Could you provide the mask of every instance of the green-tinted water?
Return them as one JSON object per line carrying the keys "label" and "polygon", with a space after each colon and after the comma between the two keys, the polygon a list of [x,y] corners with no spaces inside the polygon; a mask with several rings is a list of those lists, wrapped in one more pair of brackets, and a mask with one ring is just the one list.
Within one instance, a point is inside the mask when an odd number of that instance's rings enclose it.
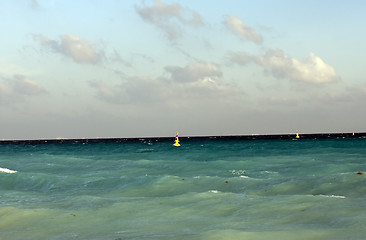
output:
{"label": "green-tinted water", "polygon": [[292,140],[190,140],[182,143],[182,147],[174,148],[171,142],[137,142],[115,143],[12,144],[0,144],[0,167],[19,171],[15,173],[0,172],[0,240],[22,239],[184,239],[364,239],[366,220],[366,175],[356,173],[366,171],[366,139],[341,139],[313,140],[308,139]]}

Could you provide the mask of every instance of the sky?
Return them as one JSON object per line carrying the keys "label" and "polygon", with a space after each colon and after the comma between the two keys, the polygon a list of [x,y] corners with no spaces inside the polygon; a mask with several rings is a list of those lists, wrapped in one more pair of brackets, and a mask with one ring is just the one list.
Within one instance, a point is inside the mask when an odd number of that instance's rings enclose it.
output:
{"label": "sky", "polygon": [[176,130],[183,136],[272,134],[301,133],[366,132],[366,67],[364,58],[366,54],[366,2],[362,0],[294,0],[260,0],[256,1],[236,0],[219,1],[201,0],[143,0],[139,1],[97,0],[64,1],[60,0],[20,0],[16,1],[0,0],[0,139],[102,138],[175,136]]}

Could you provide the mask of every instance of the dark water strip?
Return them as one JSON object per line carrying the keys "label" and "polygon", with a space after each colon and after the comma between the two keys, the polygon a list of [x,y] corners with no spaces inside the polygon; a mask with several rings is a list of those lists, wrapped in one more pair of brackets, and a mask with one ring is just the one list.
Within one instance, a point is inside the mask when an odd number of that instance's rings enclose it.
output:
{"label": "dark water strip", "polygon": [[[36,144],[59,143],[104,143],[113,142],[117,143],[122,142],[157,142],[174,141],[175,136],[173,137],[149,137],[127,138],[94,138],[86,139],[88,138],[76,139],[45,139],[23,140],[0,140],[0,144]],[[179,137],[181,141],[189,141],[216,140],[268,140],[275,139],[273,140],[286,139],[295,139],[297,134],[282,134],[260,135],[255,134],[253,135],[235,135],[213,136],[181,136]],[[366,132],[359,132],[357,133],[321,133],[303,134],[299,133],[300,139],[321,139],[344,138],[366,138]]]}

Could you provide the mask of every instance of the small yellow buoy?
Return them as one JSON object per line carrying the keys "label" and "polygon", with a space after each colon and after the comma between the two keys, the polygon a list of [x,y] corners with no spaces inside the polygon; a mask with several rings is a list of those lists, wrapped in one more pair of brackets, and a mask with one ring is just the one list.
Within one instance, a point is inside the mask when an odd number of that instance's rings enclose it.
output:
{"label": "small yellow buoy", "polygon": [[175,140],[173,146],[177,147],[180,146],[178,135],[178,132],[176,132],[176,135]]}
{"label": "small yellow buoy", "polygon": [[299,139],[300,137],[298,133],[298,131],[296,131],[296,139]]}

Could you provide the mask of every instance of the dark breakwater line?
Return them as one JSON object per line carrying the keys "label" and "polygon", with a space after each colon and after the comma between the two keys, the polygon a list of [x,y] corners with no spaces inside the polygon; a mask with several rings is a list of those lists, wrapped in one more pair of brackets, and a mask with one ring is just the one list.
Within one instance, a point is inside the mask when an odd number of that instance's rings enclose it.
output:
{"label": "dark breakwater line", "polygon": [[[78,139],[47,139],[25,140],[0,140],[0,144],[52,144],[59,143],[57,144],[68,143],[115,143],[138,142],[162,142],[171,141],[173,142],[175,137],[140,137],[138,138],[94,138],[86,139],[88,138]],[[235,135],[213,136],[181,136],[179,137],[181,141],[186,141],[219,140],[281,140],[296,139],[296,134],[282,134],[260,135],[254,134],[256,135]],[[362,132],[360,133],[323,133],[303,134],[299,134],[300,139],[320,139],[343,138],[366,138],[366,132]]]}

